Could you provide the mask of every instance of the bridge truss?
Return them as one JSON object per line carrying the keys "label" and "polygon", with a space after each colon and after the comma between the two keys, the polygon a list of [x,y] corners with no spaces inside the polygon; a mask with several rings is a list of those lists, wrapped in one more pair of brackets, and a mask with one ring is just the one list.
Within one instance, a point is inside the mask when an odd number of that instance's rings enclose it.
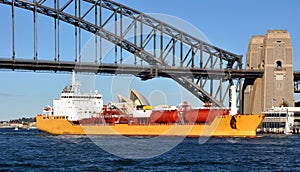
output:
{"label": "bridge truss", "polygon": [[[249,72],[242,70],[242,56],[226,51],[201,40],[172,26],[143,13],[110,0],[50,0],[52,1],[40,0],[27,1],[21,0],[0,0],[0,3],[10,5],[11,7],[11,25],[12,52],[10,57],[4,57],[0,59],[0,68],[13,69],[38,70],[67,71],[74,69],[78,71],[97,73],[126,74],[133,74],[145,80],[160,76],[172,78],[174,80],[204,102],[209,101],[218,106],[228,106],[224,104],[229,94],[229,89],[232,84],[236,84],[241,94],[241,88],[242,78],[253,77],[260,77],[263,72]],[[15,40],[15,12],[16,8],[21,8],[33,12],[33,33],[34,39],[33,58],[21,58],[16,55]],[[43,15],[48,16],[52,18],[53,25],[54,45],[54,56],[47,60],[43,60],[39,55],[39,45],[46,42],[38,42],[39,38],[39,17]],[[62,32],[61,27],[62,23],[67,23],[74,27],[74,58],[66,60],[61,56]],[[89,54],[88,61],[82,56],[82,37],[83,31],[93,34],[93,54]],[[112,48],[108,56],[103,48],[107,48],[104,44],[110,44]]]}

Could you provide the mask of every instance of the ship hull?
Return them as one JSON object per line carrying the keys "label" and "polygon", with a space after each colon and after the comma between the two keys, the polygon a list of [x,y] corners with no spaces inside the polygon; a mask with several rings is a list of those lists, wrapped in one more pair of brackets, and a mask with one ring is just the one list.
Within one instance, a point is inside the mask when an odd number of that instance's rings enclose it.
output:
{"label": "ship hull", "polygon": [[[168,124],[134,125],[123,124],[105,125],[87,125],[89,124],[82,125],[78,124],[74,124],[63,117],[56,116],[52,116],[38,115],[36,118],[37,128],[42,131],[52,134],[56,134],[61,135],[61,134],[80,135],[113,135],[136,136],[157,136],[161,135],[166,136],[182,136],[195,137],[204,136],[227,137],[255,137],[257,128],[262,121],[264,117],[263,115],[235,115],[234,117],[230,116],[226,115],[222,116],[218,116],[209,124],[182,125],[176,124]],[[232,123],[233,117],[234,119],[234,126]]]}

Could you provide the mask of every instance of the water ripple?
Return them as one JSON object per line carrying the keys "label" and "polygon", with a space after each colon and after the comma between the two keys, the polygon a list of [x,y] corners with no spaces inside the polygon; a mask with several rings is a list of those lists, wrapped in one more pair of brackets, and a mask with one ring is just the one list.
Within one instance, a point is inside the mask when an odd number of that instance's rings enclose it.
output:
{"label": "water ripple", "polygon": [[[50,135],[34,130],[13,131],[12,129],[0,129],[0,148],[1,152],[0,161],[0,171],[300,171],[300,160],[298,156],[300,152],[299,148],[300,144],[300,135],[289,136],[281,135],[261,135],[256,138],[211,138],[204,144],[198,144],[198,138],[187,138],[180,144],[170,151],[157,157],[149,159],[139,160],[123,159],[105,152],[97,146],[86,136],[58,136]],[[123,150],[126,151],[126,146]]]}

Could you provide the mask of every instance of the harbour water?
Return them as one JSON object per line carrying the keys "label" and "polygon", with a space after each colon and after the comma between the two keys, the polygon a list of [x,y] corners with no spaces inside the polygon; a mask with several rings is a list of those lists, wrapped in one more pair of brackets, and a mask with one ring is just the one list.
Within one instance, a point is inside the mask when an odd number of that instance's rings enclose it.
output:
{"label": "harbour water", "polygon": [[124,159],[111,154],[101,149],[86,136],[57,136],[51,135],[35,130],[26,130],[0,129],[0,148],[1,152],[0,161],[0,171],[300,171],[300,135],[292,135],[268,134],[260,135],[256,138],[211,138],[203,144],[199,144],[199,138],[186,138],[180,144],[170,151],[164,154],[148,159]]}

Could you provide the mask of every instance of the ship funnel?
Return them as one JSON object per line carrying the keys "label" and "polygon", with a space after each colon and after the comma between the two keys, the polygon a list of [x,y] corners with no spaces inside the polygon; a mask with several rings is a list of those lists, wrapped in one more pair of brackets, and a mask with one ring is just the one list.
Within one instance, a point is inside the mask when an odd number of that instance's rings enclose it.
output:
{"label": "ship funnel", "polygon": [[229,115],[236,115],[237,113],[237,109],[236,94],[236,87],[237,86],[233,85],[230,87],[231,92],[230,99],[231,105],[230,109],[231,108]]}

